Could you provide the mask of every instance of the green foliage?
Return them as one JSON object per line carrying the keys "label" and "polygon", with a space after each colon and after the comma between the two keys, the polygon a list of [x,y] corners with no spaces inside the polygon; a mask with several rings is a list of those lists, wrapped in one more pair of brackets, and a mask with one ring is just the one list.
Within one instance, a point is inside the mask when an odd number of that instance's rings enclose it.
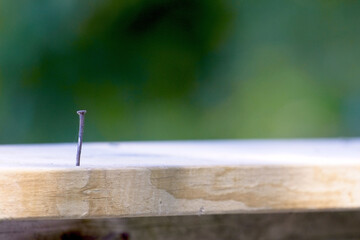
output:
{"label": "green foliage", "polygon": [[264,1],[180,0],[126,1],[106,0],[78,1],[37,0],[20,2],[0,1],[0,143],[47,142],[76,141],[78,118],[76,110],[87,109],[84,141],[227,138],[308,137],[353,136],[360,133],[360,80],[360,69],[356,66],[360,59],[359,2],[329,1]]}

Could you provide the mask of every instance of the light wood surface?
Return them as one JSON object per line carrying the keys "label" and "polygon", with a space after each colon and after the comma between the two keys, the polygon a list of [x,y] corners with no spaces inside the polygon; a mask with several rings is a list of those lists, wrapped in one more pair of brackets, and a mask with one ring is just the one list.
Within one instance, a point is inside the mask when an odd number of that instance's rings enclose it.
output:
{"label": "light wood surface", "polygon": [[28,145],[16,145],[0,146],[0,219],[19,219],[44,218],[48,219],[65,218],[120,217],[149,216],[188,215],[292,211],[360,209],[360,139],[349,140],[317,140],[215,141],[113,143],[84,143],[80,168],[75,166],[76,144]]}

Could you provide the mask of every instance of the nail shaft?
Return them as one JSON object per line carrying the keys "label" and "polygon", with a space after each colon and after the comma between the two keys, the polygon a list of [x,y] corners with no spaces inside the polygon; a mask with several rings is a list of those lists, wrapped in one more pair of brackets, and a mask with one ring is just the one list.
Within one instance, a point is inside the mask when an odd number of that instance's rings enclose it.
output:
{"label": "nail shaft", "polygon": [[79,131],[78,142],[77,151],[76,162],[76,166],[80,166],[80,160],[82,145],[83,137],[84,125],[84,121],[86,110],[81,110],[77,111],[77,113],[79,116]]}

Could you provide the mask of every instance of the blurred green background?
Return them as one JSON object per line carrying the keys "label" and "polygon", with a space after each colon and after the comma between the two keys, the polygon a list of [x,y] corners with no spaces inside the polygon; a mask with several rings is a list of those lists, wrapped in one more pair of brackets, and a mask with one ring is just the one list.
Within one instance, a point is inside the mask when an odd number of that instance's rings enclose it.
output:
{"label": "blurred green background", "polygon": [[360,1],[284,1],[176,0],[137,0],[129,1],[107,0],[46,0],[18,1],[0,1],[0,143],[73,142],[77,141],[78,121],[76,110],[87,109],[84,141],[108,141],[141,140],[243,138],[346,137],[360,135]]}

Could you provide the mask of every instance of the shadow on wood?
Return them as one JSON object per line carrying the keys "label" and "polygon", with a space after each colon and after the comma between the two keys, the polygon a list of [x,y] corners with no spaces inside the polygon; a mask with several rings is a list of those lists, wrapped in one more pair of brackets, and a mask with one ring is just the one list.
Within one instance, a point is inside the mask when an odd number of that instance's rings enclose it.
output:
{"label": "shadow on wood", "polygon": [[7,240],[75,240],[79,239],[92,240],[160,240],[164,239],[179,240],[195,240],[202,239],[211,240],[228,239],[251,240],[260,239],[279,240],[308,239],[323,240],[327,239],[338,240],[353,240],[360,238],[360,212],[313,212],[309,213],[294,213],[260,214],[218,215],[194,216],[158,217],[125,218],[116,219],[72,220],[48,220],[4,221],[0,222],[0,239]]}

